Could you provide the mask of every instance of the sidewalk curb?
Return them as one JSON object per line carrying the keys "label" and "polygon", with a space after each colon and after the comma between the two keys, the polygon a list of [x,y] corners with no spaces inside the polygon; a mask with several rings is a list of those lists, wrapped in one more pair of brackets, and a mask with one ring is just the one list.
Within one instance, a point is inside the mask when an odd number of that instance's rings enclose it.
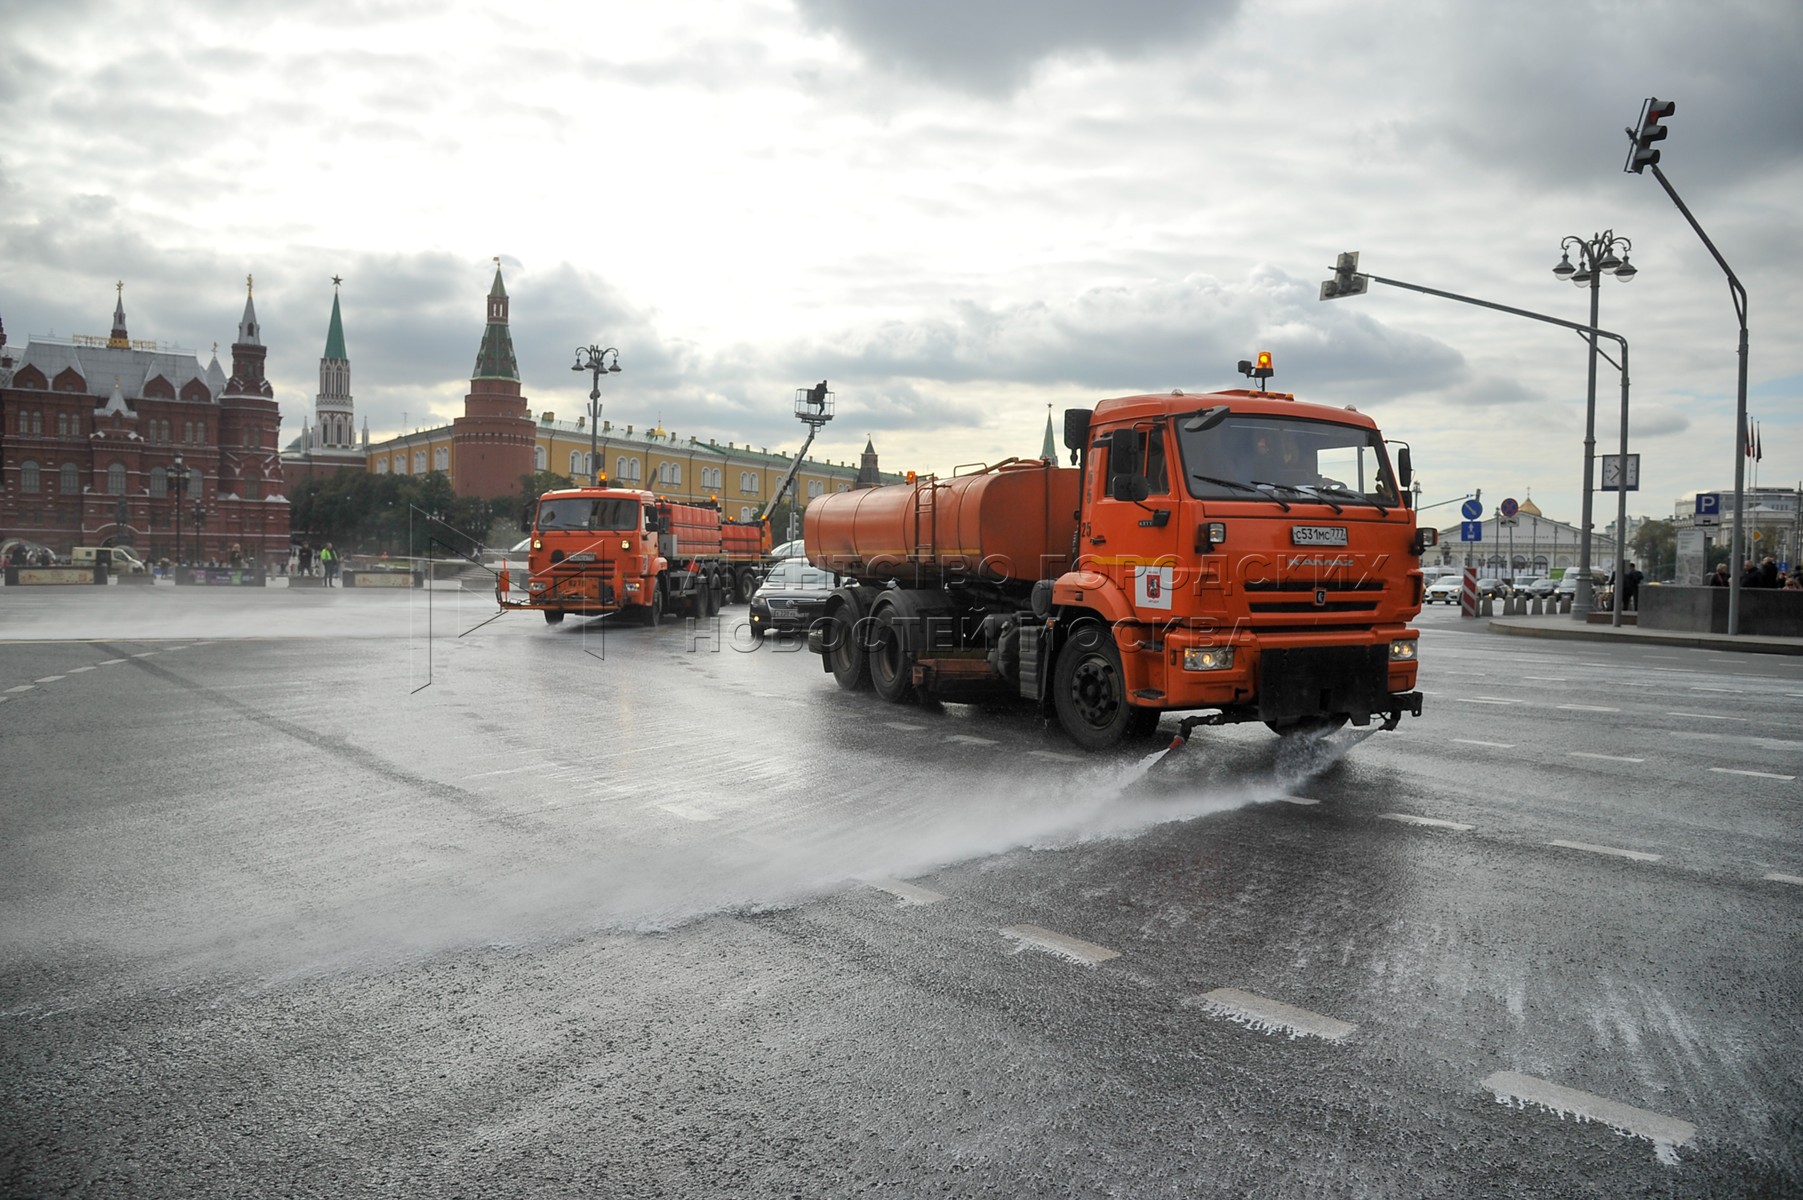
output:
{"label": "sidewalk curb", "polygon": [[1491,631],[1510,635],[1565,640],[1662,645],[1732,652],[1803,656],[1803,638],[1745,636],[1670,630],[1650,630],[1635,626],[1595,626],[1576,623],[1539,624],[1528,621],[1491,619],[1487,624]]}

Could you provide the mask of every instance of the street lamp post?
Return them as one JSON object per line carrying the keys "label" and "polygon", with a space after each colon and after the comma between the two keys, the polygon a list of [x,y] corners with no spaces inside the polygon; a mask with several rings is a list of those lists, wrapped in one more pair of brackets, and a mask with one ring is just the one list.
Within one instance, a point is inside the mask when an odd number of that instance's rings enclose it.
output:
{"label": "street lamp post", "polygon": [[195,541],[197,560],[200,556],[202,545],[202,531],[204,527],[206,512],[203,500],[197,499],[193,502],[192,513],[192,520],[195,533]]}
{"label": "street lamp post", "polygon": [[[591,482],[598,485],[600,476],[597,457],[598,429],[600,422],[599,376],[603,373],[618,373],[621,369],[618,363],[618,351],[612,347],[604,348],[592,344],[586,347],[578,347],[575,352],[576,358],[571,370],[579,372],[588,370],[592,375],[592,385],[590,394],[589,417],[591,436],[591,448],[589,463]],[[612,355],[611,366],[607,360]]]}
{"label": "street lamp post", "polygon": [[[1561,241],[1562,258],[1552,273],[1590,291],[1589,328],[1594,331],[1598,323],[1601,274],[1608,273],[1627,283],[1638,273],[1627,258],[1632,242],[1607,230],[1587,240],[1571,235]],[[1584,453],[1584,488],[1582,493],[1579,574],[1572,604],[1578,620],[1587,620],[1592,604],[1591,566],[1595,440],[1596,391],[1598,347],[1594,335],[1585,335],[1589,345]],[[1626,415],[1625,394],[1622,425],[1621,470],[1626,471]],[[1625,477],[1617,481],[1622,490],[1618,507],[1625,508]],[[1569,257],[1574,247],[1579,255],[1579,264],[1574,268]],[[1619,259],[1614,252],[1618,246],[1623,252]],[[1615,589],[1619,599],[1620,578]]]}
{"label": "street lamp post", "polygon": [[183,501],[188,480],[183,456],[178,452],[174,458],[172,466],[173,474],[171,479],[176,538],[175,549],[175,568],[178,572],[182,562],[182,545]]}

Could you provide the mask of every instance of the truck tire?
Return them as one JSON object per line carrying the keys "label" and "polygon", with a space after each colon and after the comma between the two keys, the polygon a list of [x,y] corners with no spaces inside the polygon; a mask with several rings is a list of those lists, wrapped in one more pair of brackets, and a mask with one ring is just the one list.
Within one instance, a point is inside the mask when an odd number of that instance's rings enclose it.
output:
{"label": "truck tire", "polygon": [[1136,731],[1143,733],[1146,722],[1142,713],[1127,702],[1125,680],[1119,650],[1108,628],[1088,622],[1075,628],[1058,651],[1053,674],[1053,700],[1060,724],[1078,745],[1089,752],[1113,747]]}
{"label": "truck tire", "polygon": [[660,584],[653,584],[650,602],[643,608],[643,620],[646,625],[654,629],[663,623],[664,602],[663,590]]}
{"label": "truck tire", "polygon": [[545,620],[548,625],[556,625],[561,623],[564,619],[565,613],[561,610],[554,610],[548,609],[543,611],[543,615]]}
{"label": "truck tire", "polygon": [[874,612],[866,662],[871,682],[878,695],[890,702],[899,704],[912,702],[917,696],[911,679],[914,660],[905,629],[898,623],[896,609],[892,604],[884,603]]}
{"label": "truck tire", "polygon": [[870,659],[865,647],[860,644],[858,620],[849,608],[841,608],[836,616],[827,619],[828,626],[825,632],[829,647],[825,652],[828,667],[842,690],[851,691],[867,690],[871,687]]}
{"label": "truck tire", "polygon": [[748,603],[757,586],[758,580],[757,572],[752,567],[745,567],[739,571],[736,577],[735,598],[737,603]]}

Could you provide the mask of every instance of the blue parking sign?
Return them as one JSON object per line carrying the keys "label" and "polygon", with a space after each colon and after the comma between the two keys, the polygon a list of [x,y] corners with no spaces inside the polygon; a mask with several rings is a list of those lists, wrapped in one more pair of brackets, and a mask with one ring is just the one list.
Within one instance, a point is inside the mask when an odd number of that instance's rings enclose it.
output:
{"label": "blue parking sign", "polygon": [[1461,541],[1468,542],[1482,542],[1483,523],[1479,521],[1462,521],[1461,526]]}

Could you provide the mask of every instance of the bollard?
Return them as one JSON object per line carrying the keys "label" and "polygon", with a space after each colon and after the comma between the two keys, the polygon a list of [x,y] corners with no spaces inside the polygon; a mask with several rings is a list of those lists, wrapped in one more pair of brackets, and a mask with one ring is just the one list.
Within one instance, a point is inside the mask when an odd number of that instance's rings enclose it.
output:
{"label": "bollard", "polygon": [[1479,608],[1479,617],[1487,617],[1493,616],[1493,601],[1491,597],[1487,596],[1480,597]]}
{"label": "bollard", "polygon": [[1536,595],[1532,598],[1530,615],[1538,616],[1543,614],[1542,598]]}
{"label": "bollard", "polygon": [[1569,615],[1571,611],[1572,601],[1572,597],[1568,595],[1564,595],[1559,598],[1559,613],[1565,615]]}

